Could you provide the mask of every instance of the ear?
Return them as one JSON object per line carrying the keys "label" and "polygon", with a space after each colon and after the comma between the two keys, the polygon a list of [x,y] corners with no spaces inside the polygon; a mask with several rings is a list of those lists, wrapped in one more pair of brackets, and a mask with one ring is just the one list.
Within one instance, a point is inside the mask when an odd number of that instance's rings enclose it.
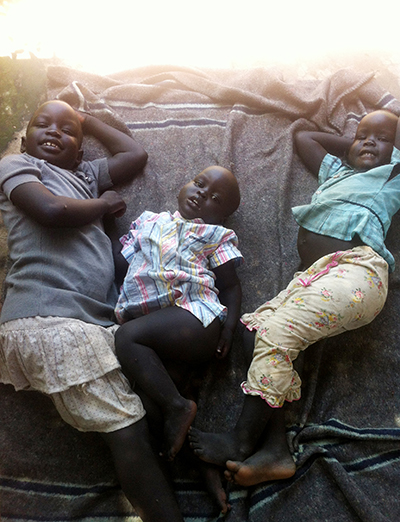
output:
{"label": "ear", "polygon": [[75,168],[74,169],[78,167],[82,160],[83,154],[83,149],[80,149],[78,152],[75,164],[73,168]]}
{"label": "ear", "polygon": [[26,138],[24,135],[21,139],[20,152],[22,153],[26,152]]}

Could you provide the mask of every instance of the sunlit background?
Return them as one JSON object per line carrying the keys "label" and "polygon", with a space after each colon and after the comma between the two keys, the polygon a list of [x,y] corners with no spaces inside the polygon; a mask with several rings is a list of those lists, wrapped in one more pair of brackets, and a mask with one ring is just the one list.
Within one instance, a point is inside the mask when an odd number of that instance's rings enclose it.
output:
{"label": "sunlit background", "polygon": [[104,2],[97,0],[67,0],[63,2],[44,0],[0,0],[0,56],[28,57],[32,54],[39,58],[60,58],[68,65],[99,74],[106,74],[145,65],[166,64],[199,67],[237,68],[281,64],[292,64],[352,53],[380,53],[398,56],[400,48],[399,39],[400,2],[395,0],[371,1],[337,0],[333,3],[319,0],[240,0],[119,0]]}

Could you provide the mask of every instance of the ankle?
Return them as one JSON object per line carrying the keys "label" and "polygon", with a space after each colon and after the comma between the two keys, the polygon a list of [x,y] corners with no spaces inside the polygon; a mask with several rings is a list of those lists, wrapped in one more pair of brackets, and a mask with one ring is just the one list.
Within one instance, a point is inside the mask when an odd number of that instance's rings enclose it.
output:
{"label": "ankle", "polygon": [[250,432],[243,430],[235,430],[232,435],[232,439],[233,443],[236,448],[236,452],[235,460],[243,460],[253,453],[258,440]]}
{"label": "ankle", "polygon": [[167,401],[164,408],[163,408],[165,413],[172,413],[179,412],[191,409],[193,401],[190,400],[185,398],[180,395],[171,400]]}

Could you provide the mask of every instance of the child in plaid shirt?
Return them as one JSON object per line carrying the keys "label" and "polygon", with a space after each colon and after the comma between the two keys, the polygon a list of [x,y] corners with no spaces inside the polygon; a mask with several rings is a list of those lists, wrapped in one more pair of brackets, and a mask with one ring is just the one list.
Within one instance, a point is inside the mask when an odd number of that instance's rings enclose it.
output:
{"label": "child in plaid shirt", "polygon": [[179,392],[170,374],[172,365],[179,365],[179,375],[186,366],[205,362],[215,355],[222,358],[228,354],[240,312],[241,286],[234,267],[243,261],[237,246],[237,238],[234,232],[222,226],[222,222],[237,209],[240,201],[239,187],[233,173],[221,167],[213,166],[205,169],[181,189],[178,198],[178,211],[173,214],[145,212],[132,224],[130,232],[122,238],[123,247],[121,253],[129,264],[116,308],[116,316],[122,325],[116,333],[116,350],[124,373],[135,385],[135,391],[140,395],[148,413],[156,406],[161,409],[163,420],[164,455],[171,461],[182,446],[197,409],[194,401],[184,398]]}

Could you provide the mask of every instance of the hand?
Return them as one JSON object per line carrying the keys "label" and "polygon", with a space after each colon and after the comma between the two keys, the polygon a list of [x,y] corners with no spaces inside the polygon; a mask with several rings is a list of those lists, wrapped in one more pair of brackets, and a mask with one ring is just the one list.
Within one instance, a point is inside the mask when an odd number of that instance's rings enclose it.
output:
{"label": "hand", "polygon": [[109,210],[104,214],[111,214],[118,218],[125,214],[126,206],[125,202],[120,195],[120,194],[112,190],[108,190],[102,194],[99,198],[107,202],[109,206]]}
{"label": "hand", "polygon": [[221,359],[225,358],[228,354],[231,348],[232,343],[233,339],[233,331],[227,328],[223,327],[222,328],[219,341],[216,351],[216,358]]}

